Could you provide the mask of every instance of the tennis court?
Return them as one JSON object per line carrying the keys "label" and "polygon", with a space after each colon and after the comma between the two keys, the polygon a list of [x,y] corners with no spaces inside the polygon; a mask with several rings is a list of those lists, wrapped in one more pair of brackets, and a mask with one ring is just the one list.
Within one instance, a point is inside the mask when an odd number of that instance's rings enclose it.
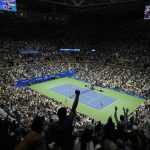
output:
{"label": "tennis court", "polygon": [[[77,109],[77,111],[88,116],[97,119],[95,120],[100,120],[104,123],[106,123],[109,116],[111,116],[114,120],[114,107],[117,106],[118,108],[118,116],[122,114],[123,114],[123,112],[122,108],[124,107],[129,109],[129,113],[133,112],[137,107],[141,105],[145,100],[132,96],[119,92],[111,90],[106,88],[102,88],[103,92],[98,92],[98,86],[97,88],[96,86],[94,90],[88,90],[88,88],[84,86],[88,83],[86,83],[72,78],[61,78],[40,83],[36,84],[33,85],[28,88],[30,88],[35,91],[47,97],[52,98],[57,101],[62,103],[62,105],[69,106],[71,109],[75,95],[74,92],[78,88],[81,92],[79,103]],[[103,101],[103,106],[101,106],[101,101]],[[66,101],[67,98],[67,103]]]}
{"label": "tennis court", "polygon": [[81,94],[80,95],[80,100],[79,102],[89,106],[95,109],[99,110],[103,109],[108,106],[117,101],[116,100],[116,99],[102,94],[99,92],[94,91],[92,90],[86,89],[70,84],[66,84],[68,83],[64,84],[50,88],[48,89],[51,90],[57,93],[65,96],[70,99],[74,100],[75,96],[75,93],[74,93],[76,89],[80,90]]}

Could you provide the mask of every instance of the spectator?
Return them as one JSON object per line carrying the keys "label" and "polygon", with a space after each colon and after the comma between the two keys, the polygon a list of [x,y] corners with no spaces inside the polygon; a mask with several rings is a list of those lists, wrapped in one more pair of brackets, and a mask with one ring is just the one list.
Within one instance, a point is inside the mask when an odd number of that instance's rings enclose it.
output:
{"label": "spectator", "polygon": [[34,150],[32,149],[37,150],[46,150],[46,144],[44,142],[43,138],[41,134],[43,130],[43,128],[44,118],[42,117],[37,116],[33,121],[32,125],[31,126],[31,130],[25,137],[21,143],[17,145],[18,146],[14,149],[17,150]]}
{"label": "spectator", "polygon": [[51,124],[48,130],[48,137],[47,142],[50,143],[55,142],[56,144],[57,145],[61,147],[62,149],[63,150],[73,150],[73,143],[74,145],[73,140],[72,134],[73,124],[74,118],[76,114],[76,109],[78,104],[80,92],[81,91],[77,90],[75,92],[76,95],[75,100],[72,106],[71,112],[70,112],[69,116],[66,116],[66,108],[63,107],[58,110],[58,115],[59,121],[57,122],[53,122],[55,123]]}
{"label": "spectator", "polygon": [[88,129],[85,129],[82,134],[80,139],[79,137],[78,137],[75,142],[74,149],[75,150],[95,150],[94,145],[92,138],[92,130]]}
{"label": "spectator", "polygon": [[108,123],[104,125],[104,134],[105,138],[111,139],[111,140],[115,139],[115,124],[113,122],[111,117],[109,117],[107,122]]}

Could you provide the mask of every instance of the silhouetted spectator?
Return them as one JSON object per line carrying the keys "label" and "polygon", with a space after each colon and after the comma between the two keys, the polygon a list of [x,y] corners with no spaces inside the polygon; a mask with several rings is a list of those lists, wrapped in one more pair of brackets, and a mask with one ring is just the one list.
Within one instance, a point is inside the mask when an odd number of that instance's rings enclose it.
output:
{"label": "silhouetted spectator", "polygon": [[76,114],[76,109],[78,104],[80,92],[81,91],[77,90],[75,92],[76,96],[74,102],[72,106],[71,112],[70,112],[69,116],[66,115],[67,111],[66,112],[66,108],[63,107],[58,110],[58,114],[59,120],[58,122],[53,122],[55,123],[51,124],[48,130],[48,135],[47,139],[48,141],[46,142],[50,143],[55,142],[56,144],[57,145],[61,147],[62,149],[63,150],[72,150],[73,148],[74,143],[73,140],[72,134],[73,124],[74,118]]}
{"label": "silhouetted spectator", "polygon": [[78,137],[75,142],[74,149],[75,150],[95,150],[93,141],[92,136],[92,130],[88,129],[85,129],[82,134],[81,137]]}
{"label": "silhouetted spectator", "polygon": [[104,134],[105,138],[107,138],[113,140],[115,137],[114,138],[115,134],[115,124],[113,122],[111,117],[109,117],[107,122],[108,123],[104,125]]}
{"label": "silhouetted spectator", "polygon": [[17,145],[18,146],[14,149],[17,150],[34,150],[32,149],[37,150],[44,150],[48,149],[46,147],[46,145],[41,134],[43,130],[43,128],[44,118],[42,117],[37,116],[33,121],[32,125],[31,126],[31,130],[25,137],[21,143]]}

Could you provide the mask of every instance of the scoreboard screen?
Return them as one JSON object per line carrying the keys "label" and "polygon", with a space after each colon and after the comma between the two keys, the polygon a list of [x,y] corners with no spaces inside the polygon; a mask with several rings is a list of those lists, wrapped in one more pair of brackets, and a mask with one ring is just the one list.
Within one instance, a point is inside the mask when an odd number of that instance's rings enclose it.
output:
{"label": "scoreboard screen", "polygon": [[73,52],[79,52],[81,50],[77,48],[61,48],[60,51]]}
{"label": "scoreboard screen", "polygon": [[16,12],[16,0],[0,0],[0,10],[10,11],[15,12]]}
{"label": "scoreboard screen", "polygon": [[146,6],[144,13],[144,19],[150,19],[150,5],[148,6]]}

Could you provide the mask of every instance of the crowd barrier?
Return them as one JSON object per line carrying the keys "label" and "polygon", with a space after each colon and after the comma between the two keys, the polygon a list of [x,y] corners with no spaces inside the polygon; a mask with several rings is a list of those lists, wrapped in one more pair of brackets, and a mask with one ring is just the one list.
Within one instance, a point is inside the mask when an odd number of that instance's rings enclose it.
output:
{"label": "crowd barrier", "polygon": [[25,80],[21,80],[14,83],[14,85],[18,87],[22,86],[26,86],[37,83],[46,81],[51,80],[56,78],[69,77],[70,77],[76,74],[76,71],[67,71],[69,72],[65,72],[53,74],[48,75],[34,78]]}

